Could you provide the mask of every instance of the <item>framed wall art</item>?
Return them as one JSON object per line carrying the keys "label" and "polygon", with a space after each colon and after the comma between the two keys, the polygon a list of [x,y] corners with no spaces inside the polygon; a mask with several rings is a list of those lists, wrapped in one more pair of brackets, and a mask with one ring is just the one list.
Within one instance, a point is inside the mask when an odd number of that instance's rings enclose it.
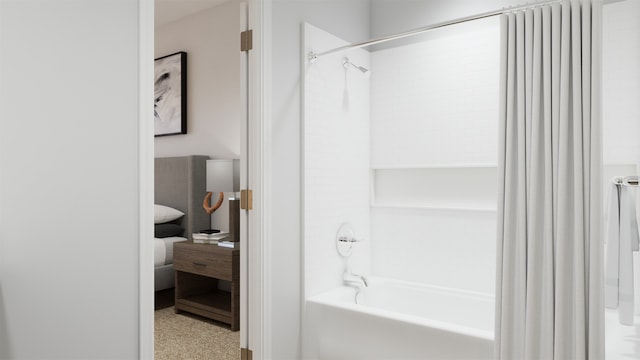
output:
{"label": "framed wall art", "polygon": [[155,59],[154,84],[154,107],[155,137],[180,134],[186,134],[187,116],[187,105],[186,101],[187,91],[186,85],[187,73],[187,55],[185,51],[172,54]]}

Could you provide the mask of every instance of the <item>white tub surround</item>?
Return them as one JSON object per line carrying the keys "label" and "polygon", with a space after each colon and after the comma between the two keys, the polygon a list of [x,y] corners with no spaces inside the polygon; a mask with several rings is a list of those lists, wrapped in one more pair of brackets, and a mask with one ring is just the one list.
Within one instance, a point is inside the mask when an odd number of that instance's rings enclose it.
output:
{"label": "white tub surround", "polygon": [[[495,19],[475,25],[462,25],[436,32],[423,41],[372,53],[359,49],[322,56],[312,63],[306,55],[311,51],[318,53],[345,45],[345,41],[308,24],[304,25],[304,144],[304,297],[311,300],[305,304],[303,355],[305,359],[370,359],[425,358],[425,347],[431,349],[427,358],[491,358],[493,317],[488,318],[485,328],[456,324],[460,310],[444,312],[434,302],[454,304],[453,299],[444,300],[430,288],[430,296],[414,297],[416,286],[400,289],[397,284],[383,293],[367,288],[362,293],[362,301],[373,301],[367,305],[344,304],[339,306],[318,300],[317,296],[342,286],[345,281],[363,288],[357,276],[344,276],[345,270],[365,275],[374,273],[393,278],[457,288],[466,296],[471,290],[492,295],[495,264],[495,178],[497,161],[495,151],[498,78],[498,46],[498,23]],[[359,240],[347,262],[336,251],[335,238],[338,227],[347,221],[352,224]],[[482,103],[471,111],[459,106],[458,93]],[[474,183],[462,182],[462,186],[474,185],[462,195],[450,179],[474,178]],[[412,298],[410,313],[395,312],[385,306],[398,302],[405,307]],[[369,78],[354,66],[342,66],[345,56],[354,64],[371,70]],[[387,302],[388,295],[403,292],[400,298]],[[464,194],[483,194],[468,201]],[[484,314],[494,314],[491,301]],[[433,186],[438,180],[444,187]],[[448,219],[444,227],[438,222]],[[353,338],[345,343],[343,337]]]}
{"label": "white tub surround", "polygon": [[379,276],[493,294],[495,279],[496,204],[499,77],[499,22],[496,17],[441,28],[402,42],[390,42],[380,49],[376,47],[371,53],[371,166],[372,170],[371,245],[371,271]]}
{"label": "white tub surround", "polygon": [[416,359],[491,359],[493,355],[494,298],[483,294],[380,278],[368,278],[369,286],[361,291],[356,305],[356,289],[351,287],[340,287],[308,299],[306,306],[306,320],[314,325],[305,338],[305,359],[357,360]]}
{"label": "white tub surround", "polygon": [[[369,155],[370,79],[355,67],[342,65],[344,58],[348,57],[349,61],[358,66],[369,68],[369,54],[364,49],[342,54],[335,54],[323,57],[312,63],[304,61],[304,144],[304,288],[305,298],[321,293],[342,285],[343,275],[347,267],[360,274],[369,274],[370,221],[369,204],[370,160]],[[304,24],[305,52],[325,50],[344,45],[346,41],[308,24]],[[351,223],[355,238],[363,240],[355,244],[348,261],[339,254],[336,248],[336,234],[343,223]]]}

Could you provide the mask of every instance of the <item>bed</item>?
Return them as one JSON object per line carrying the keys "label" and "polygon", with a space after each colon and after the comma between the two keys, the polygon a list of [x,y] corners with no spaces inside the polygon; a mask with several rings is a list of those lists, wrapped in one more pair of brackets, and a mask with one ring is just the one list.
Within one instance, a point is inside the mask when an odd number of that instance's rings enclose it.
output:
{"label": "bed", "polygon": [[202,202],[206,192],[206,161],[209,156],[193,155],[192,156],[155,158],[155,204],[173,208],[185,214],[181,218],[167,223],[179,225],[185,230],[179,235],[160,238],[154,238],[154,271],[155,291],[164,290],[174,287],[173,249],[173,243],[177,241],[183,241],[191,238],[191,233],[210,228],[210,217],[202,208]]}

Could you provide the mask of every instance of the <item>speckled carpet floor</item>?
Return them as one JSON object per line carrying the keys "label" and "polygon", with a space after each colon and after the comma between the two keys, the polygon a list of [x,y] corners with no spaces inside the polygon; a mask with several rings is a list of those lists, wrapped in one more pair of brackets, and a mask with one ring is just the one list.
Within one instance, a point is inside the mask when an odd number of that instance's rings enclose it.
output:
{"label": "speckled carpet floor", "polygon": [[240,359],[239,331],[233,332],[229,330],[227,325],[188,314],[175,314],[173,306],[155,311],[155,360],[236,360]]}

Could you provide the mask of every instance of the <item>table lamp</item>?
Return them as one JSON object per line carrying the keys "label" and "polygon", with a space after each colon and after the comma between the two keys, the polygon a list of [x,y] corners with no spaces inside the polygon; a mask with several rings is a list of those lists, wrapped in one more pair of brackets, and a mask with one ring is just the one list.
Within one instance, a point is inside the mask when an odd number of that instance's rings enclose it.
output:
{"label": "table lamp", "polygon": [[[240,176],[239,160],[235,159],[226,159],[222,160],[206,160],[206,189],[207,193],[203,201],[203,209],[209,214],[214,213],[222,204],[224,200],[224,192],[230,192],[235,193],[239,191],[240,185]],[[214,192],[219,192],[218,199],[215,205],[211,205],[211,199]],[[205,232],[220,232],[213,229],[211,229]]]}

